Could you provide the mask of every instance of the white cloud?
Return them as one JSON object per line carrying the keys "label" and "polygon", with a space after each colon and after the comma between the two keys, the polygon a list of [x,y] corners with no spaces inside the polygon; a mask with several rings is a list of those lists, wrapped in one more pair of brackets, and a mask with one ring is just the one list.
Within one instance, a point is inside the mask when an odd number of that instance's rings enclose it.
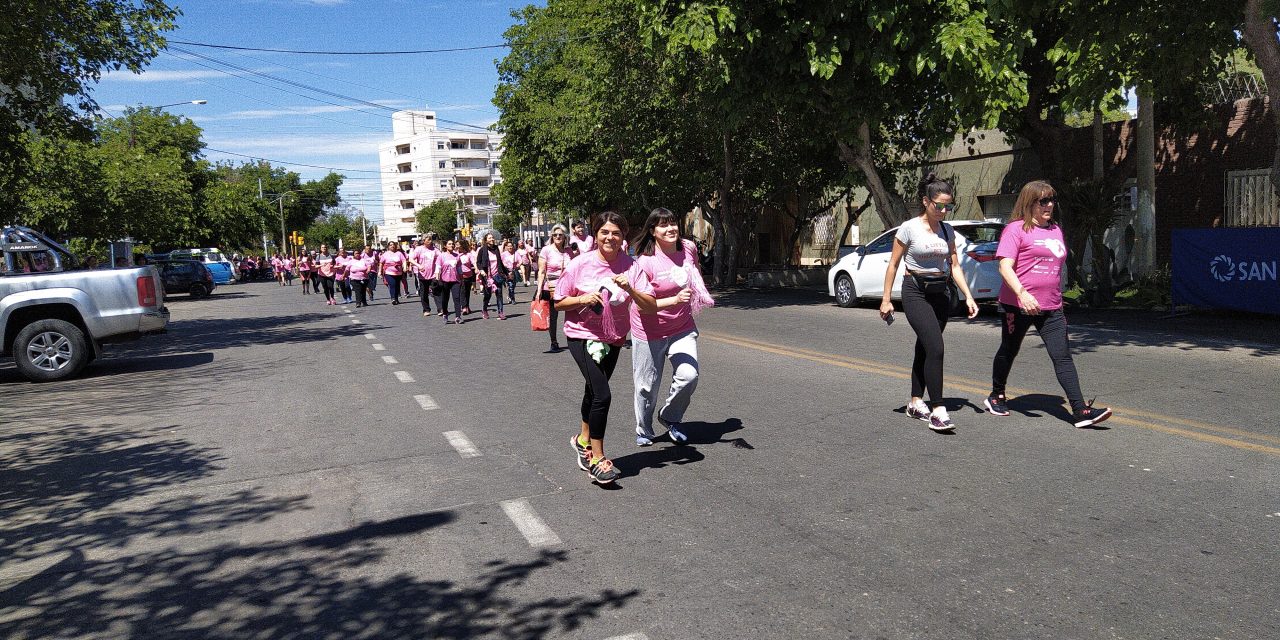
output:
{"label": "white cloud", "polygon": [[[293,135],[269,135],[248,137],[222,138],[206,134],[206,142],[209,147],[276,160],[363,170],[378,170],[378,144],[386,141],[388,134],[371,132],[348,134],[325,134],[313,133]],[[334,163],[346,159],[339,164]]]}
{"label": "white cloud", "polygon": [[[290,106],[278,109],[256,109],[232,111],[227,113],[208,116],[192,117],[197,123],[204,122],[267,119],[308,115],[339,113],[361,110],[368,110],[372,107],[358,105],[322,105]],[[399,107],[408,105],[410,101],[402,100],[372,100],[373,103],[391,107]]]}
{"label": "white cloud", "polygon": [[213,70],[189,70],[181,71],[147,70],[140,74],[136,74],[125,71],[110,73],[104,76],[104,80],[113,80],[123,82],[136,82],[140,83],[161,82],[190,81],[226,77],[224,73]]}

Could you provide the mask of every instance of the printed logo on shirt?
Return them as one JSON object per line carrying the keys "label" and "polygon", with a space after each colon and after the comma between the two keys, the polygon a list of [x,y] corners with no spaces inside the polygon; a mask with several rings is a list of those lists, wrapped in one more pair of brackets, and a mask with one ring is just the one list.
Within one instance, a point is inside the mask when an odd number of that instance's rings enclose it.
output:
{"label": "printed logo on shirt", "polygon": [[1062,258],[1066,256],[1067,251],[1065,246],[1058,238],[1049,238],[1047,239],[1038,239],[1034,241],[1034,245],[1046,247],[1056,258]]}

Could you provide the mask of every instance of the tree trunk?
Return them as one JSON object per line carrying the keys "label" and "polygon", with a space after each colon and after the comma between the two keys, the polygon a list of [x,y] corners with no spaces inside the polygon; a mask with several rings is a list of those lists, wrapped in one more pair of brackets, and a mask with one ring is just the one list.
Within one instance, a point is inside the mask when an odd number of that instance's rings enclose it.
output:
{"label": "tree trunk", "polygon": [[851,201],[846,203],[846,219],[845,224],[838,238],[838,244],[843,244],[852,227],[856,224],[862,213],[873,203],[869,197],[862,205],[854,208]]}
{"label": "tree trunk", "polygon": [[736,285],[736,267],[738,260],[738,230],[733,195],[735,176],[735,169],[732,157],[732,151],[728,133],[722,133],[722,148],[723,160],[722,182],[720,190],[720,210],[722,215],[725,244],[725,255],[728,261],[724,266],[722,283],[731,286]]}
{"label": "tree trunk", "polygon": [[1277,110],[1280,106],[1280,43],[1277,39],[1277,27],[1275,17],[1266,14],[1263,8],[1263,0],[1247,0],[1245,7],[1245,16],[1242,36],[1245,43],[1253,53],[1266,82],[1271,115],[1275,125],[1276,144],[1271,169],[1270,179],[1275,193],[1280,194],[1280,114]]}
{"label": "tree trunk", "polygon": [[849,166],[861,172],[866,180],[867,186],[885,229],[890,229],[907,220],[908,215],[905,203],[899,194],[887,188],[875,165],[870,138],[870,129],[868,123],[864,122],[859,125],[859,139],[856,147],[851,147],[842,140],[836,139],[841,159]]}
{"label": "tree trunk", "polygon": [[1093,159],[1093,179],[1100,182],[1103,178],[1105,169],[1104,146],[1104,136],[1103,115],[1101,109],[1095,109],[1092,125]]}

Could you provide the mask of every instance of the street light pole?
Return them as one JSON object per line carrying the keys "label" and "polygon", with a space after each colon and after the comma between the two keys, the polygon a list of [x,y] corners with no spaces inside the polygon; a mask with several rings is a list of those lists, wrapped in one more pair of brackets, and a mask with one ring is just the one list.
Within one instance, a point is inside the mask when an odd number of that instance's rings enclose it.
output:
{"label": "street light pole", "polygon": [[159,105],[153,108],[162,109],[167,107],[191,104],[194,105],[202,105],[207,104],[208,101],[204,99],[196,99],[198,100],[193,100],[181,102]]}

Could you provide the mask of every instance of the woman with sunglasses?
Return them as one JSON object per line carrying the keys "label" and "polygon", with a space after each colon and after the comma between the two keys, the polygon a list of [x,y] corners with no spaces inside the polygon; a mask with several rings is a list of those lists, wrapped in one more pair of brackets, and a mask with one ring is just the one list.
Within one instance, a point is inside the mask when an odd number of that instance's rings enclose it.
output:
{"label": "woman with sunglasses", "polygon": [[[956,247],[954,229],[942,220],[956,208],[952,185],[931,172],[919,184],[922,212],[901,225],[896,233],[885,278],[880,315],[887,323],[893,316],[891,294],[899,264],[903,262],[908,274],[902,280],[902,308],[916,336],[911,377],[911,396],[905,411],[909,417],[927,422],[931,430],[943,432],[956,428],[943,403],[943,377],[944,343],[942,334],[946,326],[950,309],[950,287],[955,285],[964,296],[969,318],[976,317],[978,309],[962,273]],[[923,396],[927,389],[930,404],[924,403]]]}
{"label": "woman with sunglasses", "polygon": [[996,253],[1003,282],[998,299],[1002,311],[1001,344],[994,358],[992,392],[983,402],[990,413],[997,416],[1009,416],[1005,394],[1007,379],[1026,333],[1032,325],[1036,328],[1052,361],[1055,374],[1071,405],[1073,422],[1079,428],[1094,426],[1112,415],[1110,408],[1095,408],[1084,400],[1075,366],[1070,351],[1067,321],[1063,313],[1061,286],[1067,252],[1062,230],[1053,219],[1056,206],[1056,195],[1052,185],[1043,181],[1033,181],[1023,187],[1015,204],[1012,221],[1002,232]]}
{"label": "woman with sunglasses", "polygon": [[[538,260],[538,271],[536,293],[537,299],[552,301],[551,293],[564,270],[571,261],[570,249],[567,240],[565,227],[561,224],[555,224],[551,232],[551,242],[541,250]],[[558,352],[562,349],[557,338],[557,327],[559,312],[552,303],[548,328],[551,343],[550,352]]]}

